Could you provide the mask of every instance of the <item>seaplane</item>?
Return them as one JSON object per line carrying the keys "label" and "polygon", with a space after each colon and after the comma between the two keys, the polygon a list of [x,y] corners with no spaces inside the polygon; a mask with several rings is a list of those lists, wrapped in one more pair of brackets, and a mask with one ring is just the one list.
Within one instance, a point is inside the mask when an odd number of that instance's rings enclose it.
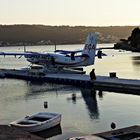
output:
{"label": "seaplane", "polygon": [[83,67],[91,65],[93,65],[95,61],[95,57],[98,56],[98,58],[102,58],[105,54],[99,49],[96,48],[97,44],[97,35],[94,33],[89,33],[85,42],[85,44],[83,50],[65,51],[67,50],[56,50],[52,53],[40,52],[36,52],[26,51],[26,49],[25,48],[23,53],[1,52],[0,51],[0,55],[7,56],[8,54],[8,56],[12,55],[16,57],[16,56],[20,56],[17,58],[21,58],[23,56],[25,57],[27,61],[31,63],[31,65],[35,65],[42,66],[45,72],[46,71],[54,71],[52,70],[58,71],[66,69],[70,69],[77,70],[77,69],[83,71],[81,70],[83,69],[78,67]]}

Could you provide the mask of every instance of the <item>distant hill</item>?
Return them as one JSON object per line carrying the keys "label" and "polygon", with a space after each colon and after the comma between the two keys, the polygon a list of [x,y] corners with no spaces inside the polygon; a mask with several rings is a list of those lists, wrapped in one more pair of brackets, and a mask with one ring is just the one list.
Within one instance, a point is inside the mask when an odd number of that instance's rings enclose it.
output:
{"label": "distant hill", "polygon": [[26,44],[30,45],[49,44],[54,44],[52,43],[61,44],[77,44],[84,43],[86,37],[89,32],[98,32],[99,36],[99,42],[102,43],[112,43],[117,42],[122,38],[128,38],[128,37],[131,33],[133,29],[137,27],[138,26],[118,26],[100,27],[96,27],[76,26],[73,27],[69,26],[54,26],[34,25],[0,25],[0,45],[13,45],[11,44],[20,45]]}

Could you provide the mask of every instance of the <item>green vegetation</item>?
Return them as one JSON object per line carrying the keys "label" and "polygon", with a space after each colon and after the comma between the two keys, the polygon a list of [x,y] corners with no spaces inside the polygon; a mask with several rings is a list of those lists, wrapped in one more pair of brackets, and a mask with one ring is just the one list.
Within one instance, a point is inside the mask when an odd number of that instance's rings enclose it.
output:
{"label": "green vegetation", "polygon": [[34,25],[0,25],[0,44],[1,46],[14,45],[24,45],[22,44],[29,45],[35,45],[56,44],[77,44],[84,43],[86,37],[89,32],[98,32],[99,36],[99,42],[102,43],[113,43],[119,41],[120,38],[127,38],[133,29],[137,27],[133,26],[119,26],[99,27],[95,27],[77,26],[73,27],[69,26],[54,26]]}

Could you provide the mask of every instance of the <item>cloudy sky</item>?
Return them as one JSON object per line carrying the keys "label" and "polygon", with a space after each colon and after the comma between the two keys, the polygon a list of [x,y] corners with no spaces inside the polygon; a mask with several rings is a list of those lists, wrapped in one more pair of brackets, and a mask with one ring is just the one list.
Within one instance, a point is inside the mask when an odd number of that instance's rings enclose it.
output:
{"label": "cloudy sky", "polygon": [[126,25],[140,25],[140,0],[0,0],[0,24],[34,24],[55,25],[67,25],[74,26],[78,25],[93,26],[105,26]]}

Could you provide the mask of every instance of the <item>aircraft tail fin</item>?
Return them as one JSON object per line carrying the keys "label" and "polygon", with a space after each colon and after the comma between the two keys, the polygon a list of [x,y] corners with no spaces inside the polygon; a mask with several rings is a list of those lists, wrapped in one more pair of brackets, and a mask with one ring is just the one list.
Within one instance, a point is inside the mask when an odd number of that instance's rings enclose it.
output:
{"label": "aircraft tail fin", "polygon": [[87,56],[91,59],[89,59],[89,64],[94,64],[94,63],[96,52],[97,37],[98,36],[94,33],[89,33],[85,42],[85,45],[83,50],[82,53],[83,56]]}

